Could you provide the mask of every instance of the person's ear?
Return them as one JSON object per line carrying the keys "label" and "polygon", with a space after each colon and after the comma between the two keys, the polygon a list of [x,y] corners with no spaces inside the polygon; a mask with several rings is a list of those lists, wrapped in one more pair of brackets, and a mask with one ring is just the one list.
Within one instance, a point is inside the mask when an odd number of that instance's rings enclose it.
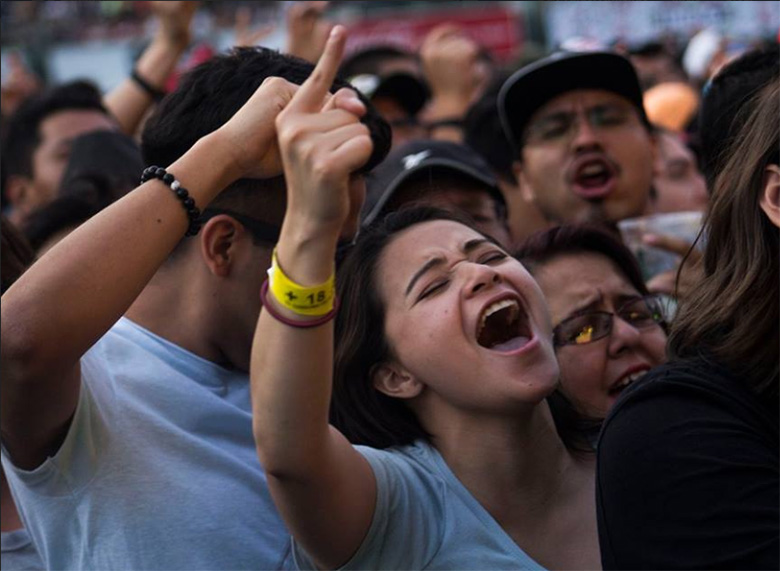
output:
{"label": "person's ear", "polygon": [[663,143],[661,137],[664,135],[659,132],[654,132],[650,131],[649,135],[651,147],[651,152],[653,168],[653,178],[664,174],[665,168],[665,158],[662,152],[662,147]]}
{"label": "person's ear", "polygon": [[384,394],[393,398],[410,399],[419,395],[424,390],[424,385],[418,381],[416,377],[398,364],[394,363],[383,363],[374,366],[371,371],[372,382],[375,389]]}
{"label": "person's ear", "polygon": [[22,215],[25,216],[32,210],[31,203],[34,193],[33,183],[31,179],[22,175],[11,175],[5,182],[5,195],[10,205]]}
{"label": "person's ear", "polygon": [[776,227],[780,228],[780,166],[771,164],[765,168],[763,190],[759,202],[760,206],[770,220]]}
{"label": "person's ear", "polygon": [[512,162],[512,170],[517,182],[517,186],[524,201],[528,203],[535,203],[535,194],[533,189],[525,176],[525,173],[522,161],[516,160]]}
{"label": "person's ear", "polygon": [[199,235],[201,255],[212,274],[218,277],[228,277],[236,260],[237,244],[245,231],[241,224],[228,215],[218,215],[208,220],[203,226]]}

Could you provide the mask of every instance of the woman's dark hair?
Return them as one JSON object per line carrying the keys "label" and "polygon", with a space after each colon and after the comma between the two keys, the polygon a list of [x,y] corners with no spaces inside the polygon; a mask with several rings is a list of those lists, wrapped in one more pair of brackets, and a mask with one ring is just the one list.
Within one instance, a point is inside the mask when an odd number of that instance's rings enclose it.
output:
{"label": "woman's dark hair", "polygon": [[780,231],[761,210],[759,202],[764,188],[767,165],[780,165],[780,80],[776,76],[744,108],[745,120],[722,161],[723,167],[716,178],[708,211],[705,217],[703,232],[707,239],[703,261],[705,277],[691,295],[682,302],[672,328],[669,346],[672,357],[683,358],[708,355],[738,374],[753,392],[776,403],[778,396],[778,349],[780,345],[780,321],[778,291],[780,280]]}
{"label": "woman's dark hair", "polygon": [[[375,389],[372,380],[372,370],[376,365],[390,361],[393,355],[385,334],[385,315],[384,306],[379,294],[378,265],[383,250],[398,233],[420,223],[438,220],[448,220],[460,223],[473,229],[473,225],[466,216],[430,207],[411,206],[395,211],[363,231],[339,268],[337,286],[341,304],[335,326],[335,348],[333,392],[331,404],[331,423],[353,443],[380,448],[409,444],[419,439],[429,440],[430,436],[403,400],[390,397]],[[584,442],[584,434],[575,432],[580,426],[575,427],[569,422],[565,406],[550,399],[550,405],[560,436],[569,449],[575,451],[591,450]]]}
{"label": "woman's dark hair", "polygon": [[514,255],[533,274],[539,267],[557,256],[584,253],[594,253],[602,255],[613,261],[638,292],[645,296],[649,293],[637,261],[629,249],[616,238],[597,227],[585,225],[565,225],[534,233],[515,250]]}
{"label": "woman's dark hair", "polygon": [[714,180],[728,158],[729,146],[743,126],[747,115],[740,110],[749,107],[749,100],[771,80],[780,76],[780,47],[775,43],[763,48],[747,52],[725,65],[718,72],[706,85],[700,107],[698,127],[702,158],[701,169],[706,179],[708,191],[712,191]]}
{"label": "woman's dark hair", "polygon": [[385,311],[379,292],[377,273],[381,253],[397,234],[417,224],[437,220],[451,220],[472,227],[465,217],[430,207],[400,208],[362,231],[339,269],[337,283],[340,306],[335,326],[334,384],[331,406],[331,423],[337,428],[354,444],[363,444],[378,448],[409,444],[418,439],[430,439],[429,435],[403,400],[387,396],[374,388],[372,380],[373,366],[392,360],[392,353],[385,334]]}

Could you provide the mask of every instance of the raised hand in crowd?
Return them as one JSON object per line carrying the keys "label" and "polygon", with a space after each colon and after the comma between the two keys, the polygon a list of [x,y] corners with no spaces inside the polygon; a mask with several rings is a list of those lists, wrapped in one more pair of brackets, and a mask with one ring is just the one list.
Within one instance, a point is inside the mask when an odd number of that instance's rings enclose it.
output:
{"label": "raised hand in crowd", "polygon": [[[340,59],[340,52],[333,48],[323,55],[310,80],[304,84],[288,106],[278,116],[276,121],[288,185],[289,219],[299,215],[310,220],[316,220],[337,231],[341,230],[350,213],[356,214],[363,196],[350,196],[348,192],[350,174],[366,163],[372,151],[372,144],[367,127],[359,122],[366,109],[351,89],[343,88],[331,97],[328,93],[328,88],[332,82]],[[334,29],[332,42],[343,48],[344,29]]]}
{"label": "raised hand in crowd", "polygon": [[132,76],[128,78],[104,97],[104,103],[116,118],[123,132],[134,135],[147,111],[154,103],[165,95],[165,83],[189,45],[191,38],[191,25],[193,17],[201,2],[180,0],[168,1],[156,1],[150,2],[152,11],[159,24],[152,41],[136,62]]}
{"label": "raised hand in crowd", "polygon": [[253,29],[252,26],[252,9],[248,6],[239,6],[236,10],[235,16],[234,33],[234,46],[239,47],[251,47],[259,44],[275,30],[276,24],[272,22],[261,25]]}
{"label": "raised hand in crowd", "polygon": [[330,33],[333,27],[333,23],[324,18],[324,13],[328,6],[329,1],[297,1],[292,4],[287,14],[287,43],[286,52],[293,55],[314,63],[318,61],[323,52]]}
{"label": "raised hand in crowd", "polygon": [[7,65],[8,65],[8,77],[3,81],[0,93],[0,109],[3,117],[7,117],[12,114],[21,103],[28,97],[40,90],[41,86],[41,81],[35,74],[31,72],[25,63],[20,53],[16,52],[9,53]]}
{"label": "raised hand in crowd", "polygon": [[[453,24],[443,24],[431,30],[424,40],[420,49],[420,55],[424,74],[432,93],[431,101],[423,112],[423,118],[426,122],[433,123],[444,121],[460,121],[470,106],[479,96],[489,80],[490,73],[486,64],[480,57],[481,47],[463,32],[461,28]],[[433,131],[434,138],[459,141],[463,139],[459,129],[453,133],[451,128],[447,129],[440,132]]]}
{"label": "raised hand in crowd", "polygon": [[159,22],[158,36],[172,46],[183,48],[187,47],[191,39],[190,23],[201,2],[196,0],[154,0],[149,3],[153,13]]}
{"label": "raised hand in crowd", "polygon": [[[292,532],[306,544],[319,535],[314,553],[329,566],[344,561],[362,540],[371,518],[374,486],[369,467],[340,433],[330,430],[327,419],[330,385],[328,372],[332,369],[333,328],[327,327],[305,330],[287,328],[263,310],[258,322],[250,368],[252,379],[253,425],[259,453],[273,491],[291,502],[283,511],[291,516],[287,522]],[[335,27],[315,70],[276,120],[288,191],[288,205],[277,250],[278,263],[297,284],[316,284],[325,282],[334,270],[334,258],[338,238],[351,213],[356,217],[360,199],[349,191],[351,174],[366,162],[372,151],[371,138],[358,120],[364,110],[359,102],[340,92],[326,102],[328,91],[339,65],[346,38],[343,27]],[[323,489],[329,489],[328,498],[341,504],[338,514],[329,509],[315,509],[320,513],[329,515],[313,524],[297,510],[301,499],[309,498],[322,508]],[[305,335],[307,358],[294,360],[273,358],[287,352],[290,341]],[[295,319],[302,318],[276,302],[275,310]],[[308,485],[312,464],[320,465],[316,473],[316,485]],[[294,475],[305,483],[288,485],[286,475]],[[303,407],[313,413],[302,419],[298,413]]]}

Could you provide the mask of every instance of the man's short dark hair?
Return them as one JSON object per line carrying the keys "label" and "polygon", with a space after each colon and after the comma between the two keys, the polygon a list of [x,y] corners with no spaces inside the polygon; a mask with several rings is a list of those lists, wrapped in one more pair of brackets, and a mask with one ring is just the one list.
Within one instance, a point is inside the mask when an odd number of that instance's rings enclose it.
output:
{"label": "man's short dark hair", "polygon": [[2,144],[0,175],[0,184],[5,199],[5,183],[9,176],[22,175],[30,177],[33,175],[32,157],[40,142],[40,125],[48,117],[58,112],[74,110],[93,110],[109,114],[103,104],[101,93],[93,83],[80,80],[63,84],[38,94],[23,102],[16,111],[8,120]]}
{"label": "man's short dark hair", "polygon": [[[226,54],[217,56],[195,68],[182,78],[176,90],[164,98],[146,124],[142,136],[142,151],[146,164],[167,167],[187,152],[198,140],[222,126],[242,107],[267,77],[277,76],[296,84],[303,84],[315,66],[307,61],[264,48],[237,48]],[[277,226],[281,224],[286,206],[283,176],[265,180],[244,179],[235,182],[218,196],[210,206],[228,209]],[[364,169],[370,169],[384,158],[390,147],[390,127],[363,96],[358,94],[368,110],[361,120],[369,129],[374,145],[373,153]],[[352,86],[337,77],[331,91]]]}

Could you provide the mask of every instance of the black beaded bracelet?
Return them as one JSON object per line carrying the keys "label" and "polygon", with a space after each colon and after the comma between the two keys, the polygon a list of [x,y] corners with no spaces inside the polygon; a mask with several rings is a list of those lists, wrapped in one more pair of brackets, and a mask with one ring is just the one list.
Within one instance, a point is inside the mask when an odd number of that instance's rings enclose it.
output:
{"label": "black beaded bracelet", "polygon": [[164,90],[152,86],[146,79],[139,75],[136,69],[133,69],[130,74],[130,78],[142,89],[156,102],[160,101],[165,97],[166,93]]}
{"label": "black beaded bracelet", "polygon": [[189,196],[189,193],[172,174],[168,173],[164,168],[155,166],[150,166],[143,171],[141,179],[142,184],[154,178],[158,179],[170,187],[177,197],[181,200],[187,214],[189,221],[189,226],[185,236],[194,236],[199,232],[201,225],[200,217],[201,212],[197,207],[193,198]]}

